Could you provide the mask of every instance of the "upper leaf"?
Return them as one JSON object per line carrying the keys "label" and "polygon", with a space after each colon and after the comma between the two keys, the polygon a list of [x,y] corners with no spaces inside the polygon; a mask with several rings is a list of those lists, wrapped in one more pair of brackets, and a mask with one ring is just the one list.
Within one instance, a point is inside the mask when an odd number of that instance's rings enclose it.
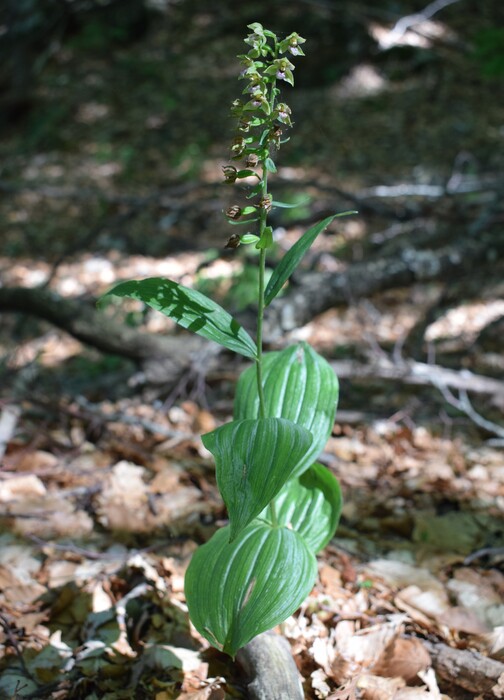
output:
{"label": "upper leaf", "polygon": [[[358,212],[352,211],[347,211],[329,217],[309,228],[297,242],[289,249],[273,272],[265,291],[265,303],[267,307],[280,291],[285,283],[301,261],[303,256],[313,243],[318,235],[336,218],[352,214]],[[274,206],[281,206],[281,203],[275,202]]]}
{"label": "upper leaf", "polygon": [[131,281],[121,282],[110,290],[105,296],[111,295],[136,299],[161,312],[183,327],[197,334],[215,342],[235,352],[254,359],[257,354],[257,347],[254,341],[235,319],[219,305],[201,293],[164,278],[150,278],[139,281]]}
{"label": "upper leaf", "polygon": [[202,436],[203,444],[215,457],[217,484],[229,514],[231,539],[235,538],[240,531],[254,519],[277,494],[302,463],[313,439],[311,433],[302,427],[282,418],[265,418],[233,421],[213,431]]}
{"label": "upper leaf", "polygon": [[[280,352],[266,353],[263,357],[263,384],[266,415],[284,418],[310,431],[313,436],[313,443],[294,471],[292,477],[299,475],[311,465],[323,449],[333,428],[339,391],[338,380],[330,365],[306,343],[288,347]],[[259,402],[255,367],[250,367],[241,374],[237,387],[234,409],[235,420],[253,418],[257,415]]]}
{"label": "upper leaf", "polygon": [[[315,463],[298,478],[288,481],[274,501],[276,518],[278,525],[288,527],[298,532],[303,538],[309,548],[316,553],[323,549],[334,534],[340,518],[343,503],[339,482],[328,469],[319,463]],[[270,514],[266,509],[260,517],[269,520]]]}
{"label": "upper leaf", "polygon": [[281,527],[273,528],[267,523],[255,521],[246,527],[234,541],[229,543],[229,527],[218,530],[206,544],[198,548],[194,554],[185,576],[185,594],[191,620],[199,633],[213,645],[234,657],[237,651],[257,635],[277,625],[294,613],[312,589],[317,573],[316,559],[300,535],[294,531]]}

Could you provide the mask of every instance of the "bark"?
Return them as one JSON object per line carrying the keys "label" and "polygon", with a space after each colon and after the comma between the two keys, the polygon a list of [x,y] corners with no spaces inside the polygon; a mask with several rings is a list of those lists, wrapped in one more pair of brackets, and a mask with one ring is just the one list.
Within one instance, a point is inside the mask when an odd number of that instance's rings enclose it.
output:
{"label": "bark", "polygon": [[249,680],[247,688],[250,700],[303,700],[304,696],[299,673],[291,653],[290,646],[286,639],[272,632],[267,632],[257,636],[237,653],[237,660],[244,670]]}
{"label": "bark", "polygon": [[499,661],[484,656],[474,651],[455,649],[441,643],[434,644],[424,640],[424,645],[432,658],[434,668],[439,676],[445,680],[468,691],[491,698],[504,698],[504,664]]}
{"label": "bark", "polygon": [[67,332],[78,340],[108,354],[113,354],[133,360],[145,374],[148,381],[158,382],[164,380],[169,384],[176,381],[189,365],[194,354],[201,350],[204,344],[199,337],[188,334],[181,336],[160,336],[143,332],[111,319],[106,313],[99,311],[87,302],[64,298],[42,288],[0,288],[0,312],[19,312],[42,319]]}
{"label": "bark", "polygon": [[470,237],[436,250],[420,250],[406,246],[394,255],[360,263],[355,263],[341,273],[311,273],[303,275],[298,286],[293,285],[285,296],[272,302],[268,310],[265,326],[266,335],[270,340],[279,337],[284,333],[303,326],[316,316],[333,307],[346,305],[360,298],[369,297],[376,293],[390,289],[410,286],[414,283],[438,280],[444,281],[471,272],[478,265],[490,265],[504,254],[504,238],[499,230],[473,238]]}

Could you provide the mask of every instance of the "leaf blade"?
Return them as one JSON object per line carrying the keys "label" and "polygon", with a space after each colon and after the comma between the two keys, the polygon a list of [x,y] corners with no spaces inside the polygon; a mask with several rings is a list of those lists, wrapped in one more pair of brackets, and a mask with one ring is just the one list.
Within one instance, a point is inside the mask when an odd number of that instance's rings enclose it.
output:
{"label": "leaf blade", "polygon": [[311,433],[304,428],[282,418],[273,417],[264,419],[249,419],[230,422],[201,437],[204,445],[215,457],[217,484],[229,514],[231,538],[235,538],[266,506],[277,494],[296,469],[298,464],[302,461],[313,440]]}
{"label": "leaf blade", "polygon": [[[313,442],[302,461],[298,464],[291,477],[297,476],[310,467],[325,446],[333,428],[339,393],[339,386],[337,377],[327,361],[317,353],[307,343],[301,343],[277,352],[263,354],[263,384],[266,416],[270,416],[284,418],[309,430],[313,436]],[[255,368],[251,366],[240,375],[237,387],[234,408],[234,417],[237,420],[249,419],[257,416],[259,404]]]}
{"label": "leaf blade", "polygon": [[268,524],[255,520],[230,544],[228,527],[218,530],[208,542],[196,550],[187,570],[185,580],[185,593],[191,619],[197,630],[211,643],[232,656],[256,635],[279,624],[295,611],[310,592],[316,578],[317,568],[315,557],[298,533],[286,528],[273,528]]}
{"label": "leaf blade", "polygon": [[[310,550],[316,553],[322,550],[328,543],[336,530],[341,513],[343,502],[340,486],[338,481],[328,469],[319,463],[315,463],[299,477],[286,483],[282,490],[275,499],[275,512],[278,525],[290,528],[297,532],[304,540]],[[269,513],[266,509],[260,517],[269,521]]]}
{"label": "leaf blade", "polygon": [[[264,300],[267,307],[281,290],[283,286],[300,263],[302,258],[306,252],[311,246],[319,234],[336,218],[352,214],[358,212],[352,211],[344,212],[330,216],[320,222],[309,228],[284,256],[274,271],[266,288]],[[282,206],[277,201],[276,206]]]}
{"label": "leaf blade", "polygon": [[215,342],[239,354],[252,358],[257,357],[257,347],[254,341],[236,320],[219,305],[198,291],[186,287],[170,280],[162,278],[148,278],[143,280],[122,282],[112,288],[102,299],[108,296],[128,297],[142,301],[152,308],[164,314],[186,329]]}

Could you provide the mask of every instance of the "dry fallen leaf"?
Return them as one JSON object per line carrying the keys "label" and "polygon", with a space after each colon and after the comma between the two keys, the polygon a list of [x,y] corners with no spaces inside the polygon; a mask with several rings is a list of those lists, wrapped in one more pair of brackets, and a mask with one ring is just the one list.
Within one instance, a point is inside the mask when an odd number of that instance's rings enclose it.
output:
{"label": "dry fallen leaf", "polygon": [[375,675],[391,678],[402,678],[408,683],[415,679],[419,672],[423,671],[431,665],[431,658],[421,641],[415,638],[405,638],[397,637],[387,646],[378,662],[373,666],[372,670]]}

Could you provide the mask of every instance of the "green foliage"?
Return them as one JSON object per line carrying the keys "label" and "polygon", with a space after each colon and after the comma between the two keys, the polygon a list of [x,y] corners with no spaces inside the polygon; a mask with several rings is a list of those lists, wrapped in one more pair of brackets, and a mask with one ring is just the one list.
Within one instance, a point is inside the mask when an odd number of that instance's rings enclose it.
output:
{"label": "green foliage", "polygon": [[120,283],[110,290],[106,296],[112,295],[122,297],[128,297],[142,301],[152,308],[162,312],[183,327],[208,339],[212,340],[237,353],[253,358],[257,355],[256,345],[249,335],[232,316],[217,304],[207,297],[196,291],[169,280],[161,278],[150,278],[139,281],[129,281]]}
{"label": "green foliage", "polygon": [[299,464],[303,459],[313,440],[312,434],[301,426],[282,418],[269,417],[261,419],[235,420],[202,437],[203,443],[215,457],[217,481],[218,486],[227,508],[230,520],[230,536],[231,540],[269,504],[289,478],[293,476]]}
{"label": "green foliage", "polygon": [[492,27],[478,32],[474,38],[474,49],[473,54],[476,60],[480,64],[482,74],[487,77],[499,77],[504,75],[504,27]]}
{"label": "green foliage", "polygon": [[229,528],[225,527],[217,531],[209,541],[195,552],[185,577],[185,594],[192,621],[199,632],[213,645],[234,657],[237,651],[256,635],[280,623],[296,610],[310,591],[314,583],[317,569],[315,556],[298,533],[285,527],[273,527],[267,523],[255,519],[233,542],[229,543]]}
{"label": "green foliage", "polygon": [[[338,380],[327,361],[305,343],[287,348],[280,352],[273,352],[265,354],[262,361],[262,380],[266,415],[284,418],[303,427],[313,435],[313,441],[302,459],[293,471],[292,477],[299,475],[312,464],[324,447],[333,427],[339,391]],[[256,417],[259,412],[259,397],[255,370],[252,366],[243,372],[238,383],[234,408],[234,416],[236,420]]]}
{"label": "green foliage", "polygon": [[119,283],[108,294],[136,299],[160,311],[185,328],[254,360],[254,365],[243,372],[237,386],[233,420],[202,437],[203,443],[215,458],[217,484],[229,514],[230,525],[219,530],[194,555],[186,573],[185,590],[190,616],[196,628],[210,643],[232,656],[256,635],[276,625],[293,613],[310,591],[316,576],[315,554],[330,541],[339,520],[342,503],[338,482],[325,467],[315,461],[332,432],[339,390],[338,381],[330,365],[307,344],[302,343],[277,352],[262,354],[262,328],[265,307],[278,295],[316,238],[336,217],[352,213],[335,214],[308,229],[283,258],[266,285],[266,255],[273,245],[273,231],[267,217],[272,208],[298,206],[275,201],[268,190],[268,176],[277,172],[273,156],[285,140],[282,133],[291,126],[291,108],[280,99],[279,81],[293,86],[295,66],[288,57],[303,56],[304,39],[294,32],[280,42],[274,33],[253,22],[245,42],[251,49],[240,57],[243,67],[240,78],[247,81],[243,99],[235,100],[231,113],[238,119],[237,133],[231,148],[232,160],[242,161],[242,168],[229,164],[223,168],[226,184],[253,179],[246,196],[248,205],[233,204],[225,213],[230,225],[249,227],[246,234],[232,233],[226,246],[253,245],[260,252],[257,286],[257,332],[256,343],[227,311],[203,294],[162,278]]}

